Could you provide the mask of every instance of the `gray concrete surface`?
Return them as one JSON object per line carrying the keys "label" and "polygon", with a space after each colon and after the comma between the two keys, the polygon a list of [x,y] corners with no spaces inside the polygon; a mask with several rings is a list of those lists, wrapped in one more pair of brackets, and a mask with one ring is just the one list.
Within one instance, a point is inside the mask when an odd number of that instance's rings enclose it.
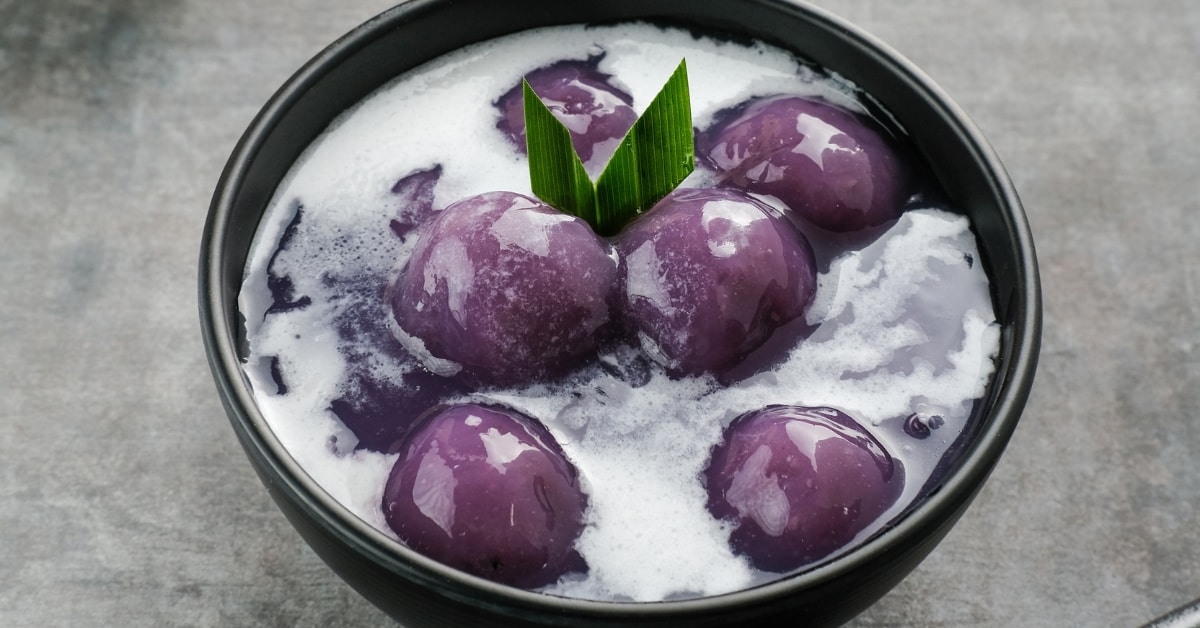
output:
{"label": "gray concrete surface", "polygon": [[[246,2],[228,0],[0,0],[0,626],[333,626],[386,625],[387,620],[334,576],[290,529],[254,476],[225,420],[207,370],[195,312],[195,262],[209,196],[236,138],[277,85],[326,43],[388,6],[387,0]],[[1021,192],[1035,232],[1043,271],[1046,323],[1042,365],[1031,402],[1007,454],[970,511],[932,556],[853,626],[1133,626],[1200,595],[1200,455],[1200,123],[1200,4],[1189,0],[927,1],[827,0],[819,4],[864,26],[924,68],[962,104],[993,142]]]}

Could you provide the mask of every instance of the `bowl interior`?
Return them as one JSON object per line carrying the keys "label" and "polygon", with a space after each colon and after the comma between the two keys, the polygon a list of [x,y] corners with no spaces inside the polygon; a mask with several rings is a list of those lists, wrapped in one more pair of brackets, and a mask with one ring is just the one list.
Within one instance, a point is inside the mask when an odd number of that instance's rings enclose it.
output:
{"label": "bowl interior", "polygon": [[[294,523],[334,568],[376,602],[392,611],[380,597],[398,597],[388,582],[397,578],[466,608],[531,619],[567,616],[602,621],[752,617],[764,608],[802,608],[835,598],[845,603],[830,604],[825,619],[843,619],[875,600],[927,554],[967,505],[1008,441],[1031,386],[1040,335],[1040,294],[1032,241],[1018,198],[999,161],[970,121],[940,89],[899,55],[857,29],[812,7],[787,0],[748,0],[736,3],[697,3],[686,0],[613,0],[569,3],[529,0],[499,3],[488,0],[411,0],[373,19],[330,46],[296,73],[268,102],[235,148],[215,192],[201,252],[200,291],[202,325],[212,370],[230,418],[257,471]],[[340,113],[400,73],[459,47],[529,28],[565,23],[651,20],[764,41],[785,48],[852,81],[887,109],[906,130],[952,202],[971,218],[991,284],[1002,337],[996,373],[979,408],[976,434],[940,487],[896,525],[834,563],[756,589],[707,599],[638,605],[563,600],[515,590],[458,573],[407,550],[349,514],[315,485],[283,450],[258,411],[240,365],[242,322],[237,305],[244,264],[260,219],[277,186],[295,159]]]}

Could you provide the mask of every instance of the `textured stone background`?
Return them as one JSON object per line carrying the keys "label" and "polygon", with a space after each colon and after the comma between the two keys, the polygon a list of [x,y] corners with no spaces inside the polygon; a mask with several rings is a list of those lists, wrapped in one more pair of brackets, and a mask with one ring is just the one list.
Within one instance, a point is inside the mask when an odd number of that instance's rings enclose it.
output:
{"label": "textured stone background", "polygon": [[[380,625],[387,620],[336,578],[289,528],[253,475],[225,419],[206,368],[196,315],[195,283],[198,243],[211,191],[238,136],[273,90],[325,44],[388,6],[387,0],[254,2],[227,0],[0,0],[0,624],[7,626]],[[1046,324],[1042,363],[1032,400],[1005,458],[964,519],[926,562],[853,626],[1133,626],[1200,595],[1200,456],[1200,185],[1200,4],[1186,0],[1015,0],[1003,3],[980,0],[826,0],[819,4],[860,24],[916,62],[962,104],[993,142],[1022,195],[1036,236],[1044,282]]]}

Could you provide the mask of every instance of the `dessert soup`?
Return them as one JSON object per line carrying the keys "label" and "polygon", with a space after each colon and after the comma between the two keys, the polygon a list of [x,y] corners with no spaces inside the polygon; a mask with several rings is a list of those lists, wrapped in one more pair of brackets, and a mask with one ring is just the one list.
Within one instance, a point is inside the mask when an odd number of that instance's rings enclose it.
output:
{"label": "dessert soup", "polygon": [[[896,521],[935,485],[972,431],[972,414],[993,373],[999,341],[987,276],[966,216],[946,203],[887,112],[847,82],[766,43],[726,41],[685,30],[638,23],[538,29],[470,46],[403,74],[345,113],[309,147],[277,190],[256,234],[238,303],[245,322],[244,367],[265,420],[297,462],[326,492],[358,517],[421,552],[483,577],[556,595],[599,600],[655,601],[716,595],[754,586],[835,559]],[[607,239],[537,200],[531,189],[519,108],[511,101],[524,76],[566,126],[593,177],[681,59],[686,59],[696,135],[697,168],[667,199]],[[459,537],[468,517],[483,521]]]}

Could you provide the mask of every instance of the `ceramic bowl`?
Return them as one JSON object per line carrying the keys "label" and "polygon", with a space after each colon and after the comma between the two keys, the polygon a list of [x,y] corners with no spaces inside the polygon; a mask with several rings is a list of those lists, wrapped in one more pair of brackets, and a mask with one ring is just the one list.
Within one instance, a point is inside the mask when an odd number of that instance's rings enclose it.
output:
{"label": "ceramic bowl", "polygon": [[[1033,243],[1018,196],[992,149],[963,111],[935,84],[903,57],[860,29],[817,8],[791,0],[696,2],[689,0],[578,0],[571,2],[536,0],[410,0],[368,21],[325,49],[288,80],[263,108],[235,148],[215,191],[201,247],[199,294],[203,334],[218,392],[249,460],[287,518],[328,565],[360,593],[407,626],[500,626],[537,625],[602,626],[832,625],[843,622],[876,601],[926,557],[963,513],[999,458],[1017,423],[1033,381],[1041,329],[1040,289]],[[301,152],[336,116],[398,74],[459,47],[530,28],[571,23],[604,23],[644,19],[727,34],[734,39],[757,38],[791,51],[850,80],[885,107],[905,129],[953,205],[962,208],[972,221],[1002,332],[996,372],[977,411],[976,428],[938,486],[899,521],[844,556],[812,570],[748,590],[700,599],[649,603],[594,602],[560,598],[507,587],[461,573],[423,557],[359,520],[327,495],[295,463],[265,423],[241,367],[242,324],[237,299],[252,238],[274,190]]]}

